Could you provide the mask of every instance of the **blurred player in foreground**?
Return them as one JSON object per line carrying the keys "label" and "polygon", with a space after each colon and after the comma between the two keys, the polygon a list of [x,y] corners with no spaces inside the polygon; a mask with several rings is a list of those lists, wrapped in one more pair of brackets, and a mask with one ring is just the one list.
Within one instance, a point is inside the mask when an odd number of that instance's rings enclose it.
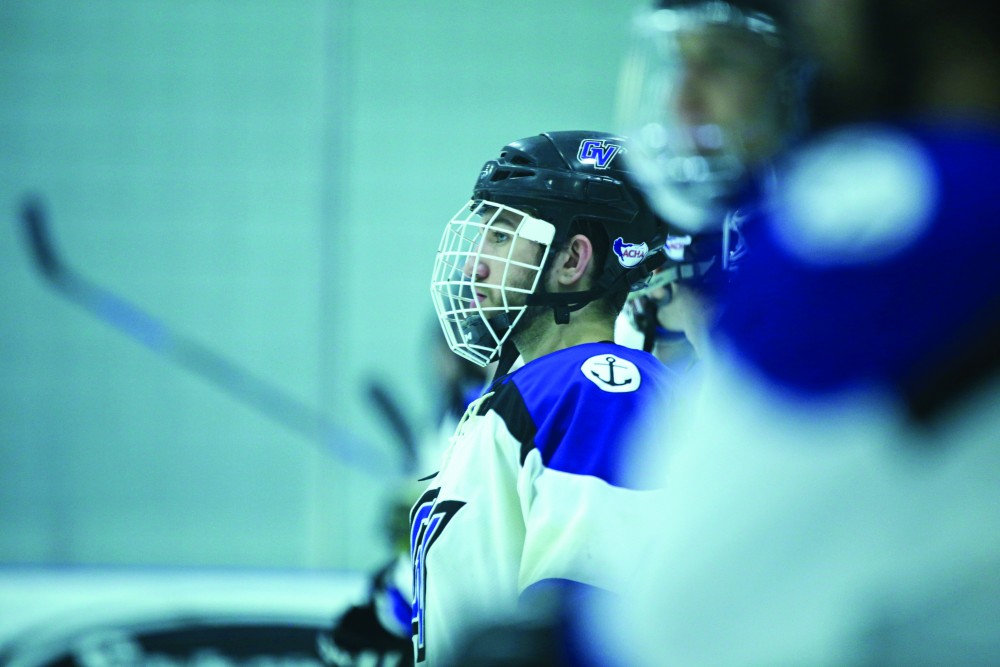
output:
{"label": "blurred player in foreground", "polygon": [[773,178],[772,162],[803,130],[803,60],[789,38],[787,14],[775,0],[662,0],[634,20],[633,45],[625,64],[618,99],[620,125],[632,142],[626,159],[659,215],[671,225],[665,249],[668,259],[646,289],[632,294],[622,316],[642,337],[641,344],[674,370],[685,371],[710,351],[709,331],[717,316],[714,305],[717,293],[730,279],[748,248],[743,229],[757,216],[757,191],[771,186]]}
{"label": "blurred player in foreground", "polygon": [[1000,434],[997,407],[1000,403],[1000,266],[995,257],[1000,238],[1000,201],[994,181],[1000,170],[1000,13],[994,4],[961,0],[790,0],[817,61],[813,118],[825,127],[788,159],[737,279],[725,293],[715,352],[704,370],[702,403],[683,423],[664,424],[663,435],[635,465],[647,483],[665,483],[654,547],[636,574],[628,601],[612,614],[597,614],[589,627],[619,647],[621,665],[989,665],[1000,659]]}
{"label": "blurred player in foreground", "polygon": [[[432,295],[446,338],[455,353],[481,364],[500,359],[496,379],[459,424],[437,472],[411,513],[414,578],[413,637],[417,664],[445,664],[454,660],[463,633],[474,626],[512,615],[548,586],[562,582],[614,590],[628,576],[649,522],[649,492],[620,484],[618,464],[632,428],[649,406],[664,403],[670,385],[666,371],[650,354],[611,343],[615,320],[633,283],[645,279],[665,234],[662,226],[624,176],[620,137],[598,132],[552,132],[512,142],[480,170],[471,201],[447,225],[433,270]],[[525,364],[509,374],[510,363],[520,354]]]}

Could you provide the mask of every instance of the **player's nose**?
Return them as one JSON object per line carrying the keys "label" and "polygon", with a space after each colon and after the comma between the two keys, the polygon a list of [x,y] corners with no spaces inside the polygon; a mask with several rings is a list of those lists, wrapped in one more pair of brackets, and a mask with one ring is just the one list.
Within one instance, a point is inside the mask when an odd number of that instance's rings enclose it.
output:
{"label": "player's nose", "polygon": [[473,277],[477,280],[483,280],[489,276],[489,268],[483,261],[476,261],[476,257],[470,256],[467,259],[463,268],[464,275],[468,277]]}
{"label": "player's nose", "polygon": [[673,98],[670,111],[676,114],[682,122],[689,123],[697,122],[704,113],[704,102],[702,91],[701,79],[703,75],[695,66],[687,64],[680,75]]}

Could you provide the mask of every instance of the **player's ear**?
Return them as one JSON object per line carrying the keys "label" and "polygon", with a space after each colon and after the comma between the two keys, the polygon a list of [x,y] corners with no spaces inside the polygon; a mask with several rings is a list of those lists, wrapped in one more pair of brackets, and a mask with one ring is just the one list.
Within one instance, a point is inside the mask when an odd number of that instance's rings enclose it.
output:
{"label": "player's ear", "polygon": [[555,268],[556,278],[560,286],[574,286],[583,280],[593,260],[593,246],[591,240],[583,234],[577,234],[570,238],[565,248],[559,254]]}

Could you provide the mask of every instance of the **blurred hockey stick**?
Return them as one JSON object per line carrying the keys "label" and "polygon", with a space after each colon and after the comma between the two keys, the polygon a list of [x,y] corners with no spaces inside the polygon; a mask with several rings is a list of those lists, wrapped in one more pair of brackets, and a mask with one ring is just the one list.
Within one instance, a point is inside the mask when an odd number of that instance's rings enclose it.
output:
{"label": "blurred hockey stick", "polygon": [[369,380],[368,385],[368,398],[375,407],[377,412],[388,425],[395,438],[404,458],[404,469],[411,470],[416,468],[418,442],[410,421],[404,414],[402,408],[385,383],[377,380]]}
{"label": "blurred hockey stick", "polygon": [[21,219],[35,265],[53,288],[85,310],[167,360],[208,381],[217,388],[278,423],[319,445],[325,453],[331,454],[346,464],[379,478],[408,473],[410,458],[404,451],[405,462],[401,464],[348,430],[333,423],[317,411],[294,398],[271,382],[262,379],[214,350],[175,331],[168,325],[109,290],[90,281],[64,262],[53,244],[43,205],[39,199],[32,197],[23,201]]}

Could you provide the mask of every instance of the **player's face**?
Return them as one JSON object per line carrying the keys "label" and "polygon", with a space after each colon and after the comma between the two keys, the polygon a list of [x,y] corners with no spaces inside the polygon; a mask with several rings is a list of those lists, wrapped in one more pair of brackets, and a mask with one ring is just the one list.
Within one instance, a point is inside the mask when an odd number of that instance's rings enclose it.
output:
{"label": "player's face", "polygon": [[555,232],[553,224],[504,205],[475,199],[461,209],[448,223],[437,253],[431,284],[432,300],[449,346],[457,354],[481,366],[491,361],[517,325],[531,309],[526,305],[529,295],[537,289]]}
{"label": "player's face", "polygon": [[682,33],[676,36],[676,69],[672,70],[673,84],[667,86],[664,107],[667,123],[676,127],[676,140],[689,151],[703,155],[714,155],[726,150],[733,151],[748,163],[764,160],[776,152],[780,146],[784,123],[779,86],[777,53],[757,35],[728,27],[710,26],[696,31]]}
{"label": "player's face", "polygon": [[482,308],[506,308],[523,306],[529,293],[533,291],[540,270],[539,259],[545,250],[540,244],[520,238],[517,233],[522,219],[516,212],[485,206],[481,214],[485,224],[479,239],[479,253],[468,258],[463,268],[463,273],[472,280],[475,302]]}
{"label": "player's face", "polygon": [[680,332],[691,334],[692,324],[702,321],[705,315],[705,305],[703,300],[697,292],[683,283],[676,282],[650,291],[650,297],[658,301],[657,318],[660,325],[669,331]]}
{"label": "player's face", "polygon": [[707,2],[681,9],[660,9],[638,16],[633,46],[622,73],[618,102],[619,121],[631,144],[627,158],[635,178],[659,214],[679,228],[696,233],[717,228],[732,196],[736,195],[749,175],[772,159],[784,146],[798,114],[783,38],[774,22],[760,17],[756,22],[715,19],[724,3]]}

